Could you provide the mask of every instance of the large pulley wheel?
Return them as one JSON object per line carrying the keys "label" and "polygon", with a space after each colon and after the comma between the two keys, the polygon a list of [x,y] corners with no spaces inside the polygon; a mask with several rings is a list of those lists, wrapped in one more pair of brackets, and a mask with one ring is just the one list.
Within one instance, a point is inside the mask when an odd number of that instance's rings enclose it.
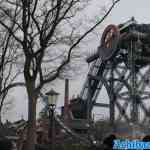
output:
{"label": "large pulley wheel", "polygon": [[113,25],[108,25],[105,29],[102,35],[101,42],[100,51],[100,55],[104,61],[105,60],[110,59],[115,53],[117,50],[118,43],[120,34],[119,29],[117,26]]}

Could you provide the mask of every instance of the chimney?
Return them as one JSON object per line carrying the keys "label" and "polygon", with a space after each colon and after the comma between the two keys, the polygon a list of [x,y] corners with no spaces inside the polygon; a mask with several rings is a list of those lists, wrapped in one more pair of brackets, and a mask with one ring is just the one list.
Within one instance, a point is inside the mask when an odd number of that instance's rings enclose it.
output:
{"label": "chimney", "polygon": [[68,119],[69,115],[68,117],[69,111],[69,79],[65,79],[65,90],[64,103],[64,121],[66,125],[68,121]]}

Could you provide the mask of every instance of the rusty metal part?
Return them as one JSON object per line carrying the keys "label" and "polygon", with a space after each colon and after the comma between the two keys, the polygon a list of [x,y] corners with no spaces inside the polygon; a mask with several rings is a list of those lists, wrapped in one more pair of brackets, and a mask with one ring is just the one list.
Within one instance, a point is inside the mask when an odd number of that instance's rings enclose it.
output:
{"label": "rusty metal part", "polygon": [[113,48],[114,50],[118,47],[117,46],[119,39],[120,32],[118,27],[115,25],[111,25],[113,24],[109,25],[105,28],[105,29],[102,35],[101,40],[101,47],[108,48]]}
{"label": "rusty metal part", "polygon": [[98,46],[97,52],[88,58],[87,59],[86,61],[89,63],[98,58],[101,57],[102,60],[106,60],[113,56],[117,50],[117,47],[119,39],[120,34],[119,29],[117,26],[113,25],[108,25],[104,31],[101,38],[101,44],[99,48]]}

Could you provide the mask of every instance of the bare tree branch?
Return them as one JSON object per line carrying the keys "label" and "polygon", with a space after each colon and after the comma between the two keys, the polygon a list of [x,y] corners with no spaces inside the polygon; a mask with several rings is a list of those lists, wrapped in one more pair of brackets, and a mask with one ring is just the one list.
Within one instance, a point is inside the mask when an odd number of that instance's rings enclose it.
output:
{"label": "bare tree branch", "polygon": [[[51,76],[45,80],[44,79],[43,84],[50,82],[53,80],[55,80],[59,75],[61,70],[65,65],[69,63],[71,56],[72,51],[85,37],[90,33],[99,25],[100,25],[111,12],[112,10],[115,6],[120,0],[118,0],[114,2],[109,9],[106,14],[102,17],[100,21],[98,22],[86,32],[71,46],[69,50],[67,59],[57,68],[56,73],[52,76]],[[41,85],[38,87],[41,88]]]}

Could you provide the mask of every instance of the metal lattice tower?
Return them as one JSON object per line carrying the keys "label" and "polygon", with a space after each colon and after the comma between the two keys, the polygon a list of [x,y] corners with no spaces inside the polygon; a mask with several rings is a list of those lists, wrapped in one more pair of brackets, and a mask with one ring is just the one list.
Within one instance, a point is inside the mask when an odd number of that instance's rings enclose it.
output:
{"label": "metal lattice tower", "polygon": [[[94,106],[99,107],[103,107],[109,110],[109,116],[111,125],[115,130],[115,123],[122,120],[126,122],[131,125],[138,125],[140,124],[148,126],[148,123],[150,123],[150,24],[138,24],[132,17],[132,19],[123,24],[117,25],[111,25],[107,26],[102,35],[101,41],[96,53],[91,56],[87,58],[87,62],[91,64],[86,80],[80,95],[72,100],[69,106],[69,113],[70,121],[67,122],[67,126],[55,113],[55,119],[64,130],[73,137],[79,141],[90,145],[94,141],[92,137],[88,136],[94,134],[90,131],[92,128],[92,122],[90,125],[92,110]],[[104,86],[109,100],[109,104],[107,103],[98,102],[98,97],[103,91]],[[87,131],[88,138],[82,137],[74,132],[81,133],[81,131]],[[46,106],[44,112],[48,109]],[[107,97],[103,96],[103,100]]]}
{"label": "metal lattice tower", "polygon": [[[139,123],[143,123],[149,118],[150,114],[150,79],[149,81],[150,73],[150,24],[139,24],[132,18],[131,20],[125,23],[118,26],[113,25],[109,25],[104,31],[102,36],[100,45],[98,48],[96,53],[87,59],[87,62],[92,64],[91,65],[88,75],[80,95],[80,99],[86,102],[86,114],[85,118],[90,119],[92,110],[94,106],[107,107],[110,113],[110,121],[112,125],[117,121],[122,120],[122,119],[128,122]],[[109,104],[101,103],[97,103],[97,99],[100,92],[102,92],[102,87],[104,86],[107,92],[109,99]],[[140,118],[140,112],[143,114]]]}

